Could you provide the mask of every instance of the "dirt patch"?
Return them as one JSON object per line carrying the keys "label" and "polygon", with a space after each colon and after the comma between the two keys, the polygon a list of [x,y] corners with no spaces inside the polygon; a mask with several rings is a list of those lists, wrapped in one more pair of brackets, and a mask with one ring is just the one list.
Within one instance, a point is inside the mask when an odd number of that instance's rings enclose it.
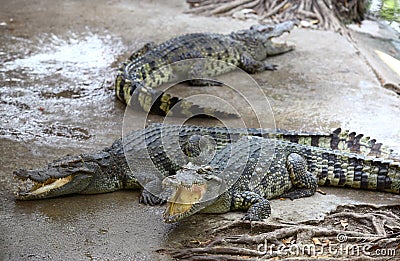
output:
{"label": "dirt patch", "polygon": [[321,221],[311,220],[299,223],[293,222],[279,223],[271,222],[221,221],[218,227],[214,227],[206,231],[195,238],[181,242],[178,249],[164,249],[158,251],[171,255],[175,258],[187,260],[254,260],[254,258],[288,260],[308,260],[313,258],[332,260],[336,258],[344,258],[348,260],[364,260],[386,258],[396,258],[399,252],[398,239],[400,232],[400,206],[383,207],[372,205],[358,205],[356,206],[341,206],[330,213]]}

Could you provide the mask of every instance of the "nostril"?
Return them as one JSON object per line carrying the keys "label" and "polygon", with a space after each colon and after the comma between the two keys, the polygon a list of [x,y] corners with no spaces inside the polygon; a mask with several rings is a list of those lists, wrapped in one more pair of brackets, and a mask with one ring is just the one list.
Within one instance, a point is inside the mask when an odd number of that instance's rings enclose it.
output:
{"label": "nostril", "polygon": [[15,171],[12,173],[16,176],[23,178],[27,178],[29,175],[29,174],[28,170],[24,169],[20,169]]}

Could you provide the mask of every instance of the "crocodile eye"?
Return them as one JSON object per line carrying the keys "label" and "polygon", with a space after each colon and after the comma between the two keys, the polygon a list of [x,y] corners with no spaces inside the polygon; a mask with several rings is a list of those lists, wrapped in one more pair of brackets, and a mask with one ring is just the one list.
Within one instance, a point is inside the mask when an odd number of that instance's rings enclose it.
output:
{"label": "crocodile eye", "polygon": [[268,33],[272,31],[273,31],[273,27],[264,27],[259,31],[263,33]]}
{"label": "crocodile eye", "polygon": [[268,33],[274,30],[274,27],[269,25],[254,25],[250,27],[250,30],[252,30],[256,31],[260,33]]}

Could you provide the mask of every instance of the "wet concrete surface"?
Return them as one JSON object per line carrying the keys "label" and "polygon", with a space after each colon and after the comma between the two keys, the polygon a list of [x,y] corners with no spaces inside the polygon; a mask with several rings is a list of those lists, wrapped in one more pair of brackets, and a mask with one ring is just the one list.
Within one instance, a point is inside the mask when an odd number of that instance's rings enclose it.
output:
{"label": "wet concrete surface", "polygon": [[365,59],[372,67],[379,80],[384,87],[397,93],[400,94],[400,39],[397,32],[393,29],[389,28],[379,21],[371,21],[365,20],[360,26],[354,25],[349,26],[352,37],[356,42],[356,46],[361,52]]}
{"label": "wet concrete surface", "polygon": [[[19,168],[38,168],[50,161],[66,154],[76,154],[100,149],[121,136],[124,113],[124,106],[115,99],[112,87],[113,77],[118,64],[132,51],[149,41],[162,41],[179,34],[191,32],[226,32],[246,28],[255,22],[234,20],[227,18],[201,17],[183,14],[186,7],[183,1],[84,1],[2,1],[0,13],[0,109],[1,124],[0,131],[0,182],[1,186],[0,259],[16,260],[71,259],[77,260],[108,259],[156,260],[169,258],[156,253],[159,248],[178,246],[182,241],[191,239],[222,219],[239,218],[237,213],[210,217],[196,216],[181,224],[173,225],[162,223],[162,207],[149,207],[138,204],[138,192],[121,192],[90,196],[73,196],[39,201],[25,202],[15,201],[13,194],[16,185],[11,172]],[[276,122],[265,121],[280,128],[316,131],[327,131],[338,126],[369,135],[400,152],[400,97],[393,92],[382,88],[376,76],[359,53],[342,37],[334,33],[295,29],[293,33],[286,37],[297,45],[296,51],[271,58],[271,62],[279,65],[279,70],[253,75],[268,98]],[[321,217],[337,205],[354,204],[358,202],[399,204],[399,196],[370,192],[327,189],[328,196],[317,195],[311,198],[290,202],[273,201],[273,219],[279,216],[291,221],[294,217],[314,219]],[[257,96],[242,85],[237,87],[256,103],[261,103]],[[216,123],[202,119],[192,122],[203,125]],[[176,94],[186,94],[187,88],[177,87]],[[224,93],[220,88],[210,88],[210,93]],[[140,128],[143,122],[133,122],[132,128]],[[190,222],[204,222],[192,229]],[[237,120],[226,120],[233,125],[239,124]],[[292,210],[301,205],[302,213]],[[155,122],[159,117],[150,117]],[[249,125],[256,124],[250,120]]]}

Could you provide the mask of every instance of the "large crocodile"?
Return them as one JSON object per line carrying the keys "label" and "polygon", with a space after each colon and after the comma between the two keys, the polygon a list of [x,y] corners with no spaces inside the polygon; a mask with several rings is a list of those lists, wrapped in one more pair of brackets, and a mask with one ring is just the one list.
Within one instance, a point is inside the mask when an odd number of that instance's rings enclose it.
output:
{"label": "large crocodile", "polygon": [[[153,89],[164,83],[192,79],[195,85],[207,85],[211,83],[210,78],[232,70],[238,67],[249,73],[253,73],[265,70],[275,70],[276,66],[263,61],[269,56],[280,54],[294,49],[294,45],[285,43],[272,43],[272,38],[280,36],[285,32],[289,32],[294,26],[296,22],[288,21],[277,25],[255,25],[246,30],[243,30],[229,34],[200,33],[188,34],[173,38],[161,44],[147,43],[140,49],[132,54],[126,62],[120,67],[115,80],[115,91],[117,97],[128,105],[141,108],[146,111],[162,115],[166,115],[174,105],[181,100],[177,97],[173,97],[169,94]],[[174,110],[174,113],[189,116],[203,113],[216,116],[220,115],[225,116],[234,115],[228,113],[220,112],[207,108],[203,108],[186,101],[179,102],[180,110]],[[183,66],[180,62],[176,67],[173,65],[180,61],[186,61]],[[193,64],[189,59],[196,59]],[[205,61],[198,58],[208,58]]]}
{"label": "large crocodile", "polygon": [[180,170],[174,175],[167,177],[163,182],[165,191],[169,192],[169,198],[167,207],[164,213],[164,220],[169,223],[178,221],[200,211],[207,213],[222,213],[234,210],[248,210],[243,219],[250,220],[260,220],[266,218],[272,213],[268,199],[280,197],[293,199],[310,196],[314,194],[318,185],[322,185],[368,189],[400,194],[400,163],[392,160],[382,159],[351,153],[305,145],[279,140],[275,140],[248,136],[241,138],[238,142],[228,145],[215,156],[208,166],[204,167],[191,165]]}
{"label": "large crocodile", "polygon": [[[289,132],[280,130],[276,131],[271,131],[259,129],[230,129],[219,127],[206,127],[153,124],[145,129],[134,131],[122,139],[118,139],[109,147],[95,153],[64,157],[51,163],[47,167],[37,170],[22,170],[15,171],[15,177],[22,180],[26,180],[30,184],[23,183],[16,194],[17,199],[26,200],[55,197],[68,194],[90,194],[110,192],[121,189],[140,189],[144,183],[149,182],[148,186],[159,183],[165,176],[172,175],[190,160],[197,157],[196,151],[197,137],[202,136],[210,137],[215,143],[217,152],[227,144],[237,140],[241,137],[249,135],[287,140],[294,143],[307,144],[311,146],[319,146],[331,149],[341,149],[347,151],[387,158],[392,152],[373,139],[338,129],[334,132],[317,134]],[[142,202],[148,204],[155,204],[161,201],[144,190],[141,197]],[[185,151],[189,148],[187,153],[192,154],[190,158],[182,157],[181,148]],[[167,145],[163,142],[168,140]]]}

